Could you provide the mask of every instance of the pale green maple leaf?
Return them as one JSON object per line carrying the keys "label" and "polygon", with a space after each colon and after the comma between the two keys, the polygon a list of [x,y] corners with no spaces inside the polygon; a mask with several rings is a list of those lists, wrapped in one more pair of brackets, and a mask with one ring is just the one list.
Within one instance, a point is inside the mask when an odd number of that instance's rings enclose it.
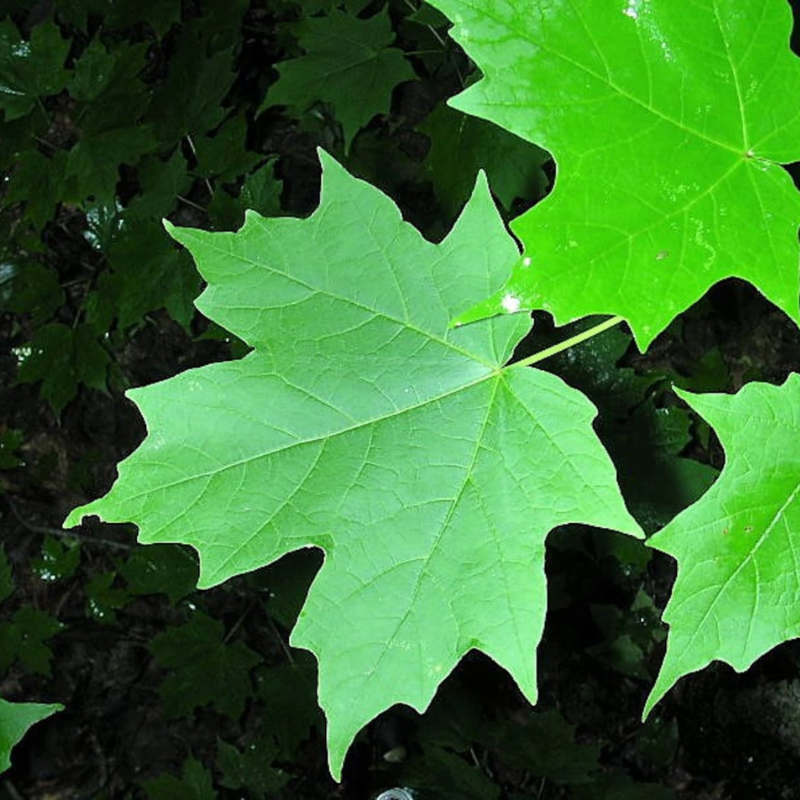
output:
{"label": "pale green maple leaf", "polygon": [[331,103],[342,128],[345,145],[349,146],[355,134],[377,114],[389,113],[393,89],[400,83],[415,79],[415,73],[401,50],[389,46],[394,38],[387,7],[369,19],[363,20],[337,10],[324,17],[310,17],[291,26],[307,55],[278,64],[279,80],[269,89],[262,109],[277,105],[284,105],[300,109],[304,114],[315,102]]}
{"label": "pale green maple leaf", "polygon": [[439,685],[466,652],[479,648],[508,670],[531,701],[536,700],[535,655],[545,616],[544,539],[551,528],[574,521],[642,535],[622,502],[612,464],[592,429],[593,405],[549,372],[503,366],[530,323],[519,314],[454,329],[448,323],[454,311],[496,289],[517,252],[499,217],[483,177],[450,235],[438,246],[425,241],[380,191],[349,176],[335,161],[325,156],[320,208],[308,219],[266,219],[251,211],[237,234],[168,228],[192,252],[208,287],[196,303],[202,312],[256,349],[240,361],[209,365],[130,393],[145,417],[150,435],[120,467],[118,481],[106,497],[72,512],[65,525],[75,525],[88,513],[110,521],[135,521],[142,542],[185,542],[199,550],[203,588],[270,563],[291,551],[314,545],[327,553],[292,635],[292,644],[313,651],[319,660],[319,699],[327,715],[331,771],[338,778],[347,747],[363,724],[397,702],[424,711]]}
{"label": "pale green maple leaf", "polygon": [[507,309],[510,295],[520,307],[548,309],[560,325],[593,313],[617,314],[628,320],[642,349],[713,284],[732,275],[747,280],[798,323],[798,231],[800,200],[790,177],[778,164],[800,160],[800,64],[788,47],[793,18],[788,4],[771,0],[705,0],[687,5],[669,0],[585,0],[581,3],[517,0],[432,0],[454,23],[452,33],[486,76],[452,101],[455,108],[489,120],[552,152],[559,172],[553,193],[511,225],[526,250],[503,290],[462,317],[463,322]]}
{"label": "pale green maple leaf", "polygon": [[23,737],[29,728],[38,722],[63,709],[61,704],[12,703],[0,698],[0,773],[10,768],[10,754],[12,749]]}
{"label": "pale green maple leaf", "polygon": [[678,576],[663,618],[670,626],[666,656],[645,708],[646,715],[682,676],[704,668],[714,660],[723,660],[741,672],[780,642],[800,637],[800,539],[797,532],[800,524],[800,449],[800,376],[793,374],[781,387],[751,382],[735,395],[713,394],[697,395],[677,390],[680,396],[714,428],[725,451],[727,462],[717,481],[702,498],[648,540],[648,544],[675,557],[678,562]]}

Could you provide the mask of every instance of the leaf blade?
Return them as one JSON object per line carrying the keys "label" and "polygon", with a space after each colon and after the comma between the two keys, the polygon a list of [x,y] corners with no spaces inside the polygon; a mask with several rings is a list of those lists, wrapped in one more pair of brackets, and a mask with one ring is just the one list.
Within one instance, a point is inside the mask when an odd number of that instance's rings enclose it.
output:
{"label": "leaf blade", "polygon": [[485,77],[456,98],[454,107],[489,120],[552,152],[558,164],[558,181],[552,195],[511,223],[526,252],[503,289],[458,318],[461,323],[504,311],[503,299],[513,295],[516,307],[547,309],[561,325],[594,313],[621,315],[631,324],[639,348],[644,350],[675,316],[699,299],[712,284],[734,275],[750,282],[799,325],[796,229],[800,220],[800,200],[789,175],[778,165],[798,160],[796,145],[800,119],[791,103],[779,112],[781,93],[800,91],[800,66],[787,45],[792,22],[789,8],[766,0],[709,4],[694,7],[691,31],[674,3],[606,2],[549,5],[525,14],[522,2],[495,3],[437,0],[434,4],[456,23],[452,33],[482,69]]}
{"label": "leaf blade", "polygon": [[292,635],[293,644],[313,650],[320,663],[320,700],[327,714],[330,767],[337,777],[353,735],[378,712],[399,701],[424,710],[440,683],[469,649],[479,648],[510,670],[528,697],[535,701],[535,653],[545,614],[544,539],[551,527],[575,520],[641,536],[640,528],[623,506],[612,464],[590,427],[596,410],[584,397],[547,372],[502,367],[530,323],[518,315],[456,330],[448,325],[453,309],[497,285],[517,251],[496,212],[483,177],[454,230],[439,246],[424,241],[388,199],[323,155],[323,189],[319,208],[310,218],[266,220],[251,212],[238,234],[168,229],[193,252],[208,286],[197,303],[205,313],[256,349],[240,361],[213,364],[131,393],[151,431],[140,449],[120,465],[120,477],[109,495],[69,514],[66,526],[93,512],[108,521],[135,520],[143,542],[188,542],[200,552],[202,588],[267,564],[296,549],[317,546],[327,554]]}

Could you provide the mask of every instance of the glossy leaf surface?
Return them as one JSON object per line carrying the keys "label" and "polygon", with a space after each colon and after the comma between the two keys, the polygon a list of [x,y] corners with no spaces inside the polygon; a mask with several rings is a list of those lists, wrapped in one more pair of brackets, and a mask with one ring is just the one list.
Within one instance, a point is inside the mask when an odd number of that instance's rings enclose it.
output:
{"label": "glossy leaf surface", "polygon": [[455,99],[454,107],[492,121],[553,153],[559,170],[555,189],[547,199],[511,224],[525,250],[504,290],[462,317],[463,321],[515,307],[546,309],[562,324],[593,313],[619,314],[629,321],[642,350],[680,313],[702,296],[712,284],[734,275],[749,281],[798,323],[798,232],[800,197],[780,164],[800,160],[800,63],[788,48],[792,21],[789,5],[775,0],[707,0],[687,6],[667,0],[592,0],[588,2],[504,0],[432,0],[455,23],[451,32],[486,76]]}
{"label": "glossy leaf surface", "polygon": [[648,540],[648,544],[673,556],[678,562],[678,576],[663,618],[670,626],[666,656],[645,708],[647,713],[683,675],[702,669],[714,660],[723,660],[741,672],[778,643],[800,637],[800,456],[800,375],[794,374],[781,386],[750,383],[735,395],[712,394],[696,395],[679,391],[680,396],[714,428],[725,451],[727,462],[719,478],[703,497]]}
{"label": "glossy leaf surface", "polygon": [[107,496],[72,513],[65,524],[76,525],[85,514],[136,522],[143,542],[186,542],[201,553],[200,585],[207,587],[269,563],[298,548],[319,547],[327,553],[292,635],[292,644],[314,651],[320,663],[320,702],[327,713],[330,767],[338,778],[346,749],[361,726],[398,701],[424,711],[439,684],[468,650],[479,648],[508,670],[531,701],[536,699],[535,654],[545,615],[544,538],[553,527],[575,521],[641,535],[623,504],[612,465],[592,430],[593,406],[558,378],[542,371],[502,367],[530,323],[518,315],[458,329],[448,327],[453,312],[496,289],[517,251],[495,210],[483,178],[451,234],[439,245],[430,244],[402,219],[390,200],[325,157],[321,205],[309,219],[266,219],[250,211],[244,227],[235,234],[169,228],[192,252],[209,287],[197,302],[202,312],[256,349],[242,360],[203,367],[130,394],[145,416],[150,436],[120,468],[120,478]]}

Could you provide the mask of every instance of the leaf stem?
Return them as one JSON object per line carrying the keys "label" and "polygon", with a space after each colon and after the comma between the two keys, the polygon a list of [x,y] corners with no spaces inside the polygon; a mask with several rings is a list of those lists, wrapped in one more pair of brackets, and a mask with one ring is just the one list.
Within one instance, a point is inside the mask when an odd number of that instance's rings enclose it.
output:
{"label": "leaf stem", "polygon": [[607,319],[601,323],[561,342],[531,355],[517,362],[510,364],[508,368],[515,367],[524,367],[532,365],[549,358],[597,335],[598,335],[625,320],[620,316],[615,316]]}

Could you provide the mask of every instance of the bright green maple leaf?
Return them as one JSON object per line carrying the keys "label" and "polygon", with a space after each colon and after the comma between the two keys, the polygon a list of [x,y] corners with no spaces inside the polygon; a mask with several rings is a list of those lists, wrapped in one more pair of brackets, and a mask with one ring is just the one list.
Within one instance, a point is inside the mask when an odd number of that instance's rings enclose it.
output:
{"label": "bright green maple leaf", "polygon": [[525,251],[504,289],[463,317],[463,321],[519,307],[548,309],[560,325],[593,313],[617,314],[628,320],[642,350],[678,315],[721,279],[736,275],[750,282],[798,323],[798,231],[800,200],[790,177],[778,164],[800,160],[800,64],[788,48],[792,21],[789,5],[775,0],[705,0],[688,8],[671,0],[587,0],[577,3],[482,0],[431,0],[455,22],[452,33],[486,76],[451,103],[458,109],[489,120],[553,153],[559,173],[552,195],[511,224]]}
{"label": "bright green maple leaf", "polygon": [[0,698],[0,773],[10,768],[10,754],[12,749],[23,737],[30,727],[64,708],[61,704],[12,703]]}
{"label": "bright green maple leaf", "polygon": [[670,626],[666,656],[645,708],[646,715],[682,676],[702,669],[715,660],[725,661],[740,672],[781,642],[800,637],[800,544],[797,533],[800,522],[800,450],[800,376],[793,373],[781,387],[751,382],[735,395],[713,394],[697,395],[677,390],[680,396],[714,428],[726,453],[727,462],[717,481],[703,497],[648,540],[648,544],[673,556],[678,562],[678,576],[663,618]]}
{"label": "bright green maple leaf", "polygon": [[361,726],[396,702],[424,711],[442,680],[469,649],[481,649],[511,673],[528,698],[536,699],[535,654],[545,615],[544,538],[553,527],[575,521],[641,535],[620,496],[613,467],[592,429],[593,406],[557,377],[539,370],[502,367],[530,323],[520,315],[458,328],[448,326],[452,313],[497,288],[518,251],[496,212],[483,177],[451,234],[438,246],[425,241],[380,191],[350,176],[326,155],[320,208],[309,219],[266,219],[251,211],[237,234],[168,228],[192,252],[208,287],[196,303],[202,312],[256,349],[242,360],[206,366],[130,394],[144,415],[150,433],[140,449],[119,466],[120,478],[107,496],[71,513],[65,524],[71,526],[90,513],[109,521],[135,521],[142,542],[185,542],[200,552],[202,588],[270,563],[291,551],[314,545],[327,553],[292,635],[291,644],[314,651],[320,663],[320,701],[327,714],[331,770],[338,777],[347,747]]}
{"label": "bright green maple leaf", "polygon": [[401,50],[389,46],[394,37],[387,8],[368,19],[363,20],[337,10],[324,17],[309,17],[291,26],[307,55],[277,64],[280,79],[269,89],[262,109],[277,105],[284,105],[306,111],[317,102],[331,103],[342,128],[345,144],[348,148],[356,132],[378,114],[388,113],[394,88],[400,83],[415,79],[416,75]]}

